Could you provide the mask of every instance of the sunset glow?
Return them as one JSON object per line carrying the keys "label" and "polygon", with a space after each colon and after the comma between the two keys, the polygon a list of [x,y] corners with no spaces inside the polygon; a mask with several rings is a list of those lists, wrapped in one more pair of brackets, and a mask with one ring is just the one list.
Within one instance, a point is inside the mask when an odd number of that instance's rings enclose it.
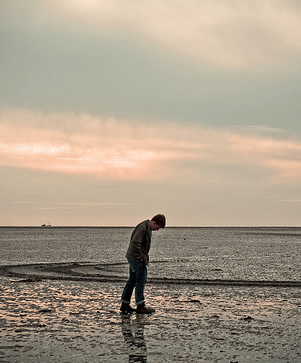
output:
{"label": "sunset glow", "polygon": [[[108,121],[91,117],[91,123],[88,115],[78,115],[68,114],[56,115],[26,114],[31,120],[35,120],[36,126],[32,123],[28,143],[24,143],[24,136],[29,127],[24,123],[19,122],[18,133],[14,133],[14,127],[9,128],[13,121],[9,119],[9,115],[14,115],[23,120],[22,111],[9,112],[3,118],[6,135],[11,135],[11,141],[0,144],[1,156],[0,161],[3,166],[8,163],[17,167],[26,167],[41,170],[57,171],[69,173],[90,173],[98,175],[103,178],[155,180],[159,177],[156,170],[160,169],[160,177],[167,180],[175,178],[182,163],[190,163],[193,170],[198,162],[199,171],[201,171],[203,162],[215,165],[221,164],[225,166],[234,164],[257,168],[265,168],[272,174],[286,175],[286,181],[294,182],[301,181],[300,161],[295,160],[295,156],[301,153],[301,144],[293,140],[281,139],[279,135],[264,135],[239,131],[219,130],[201,127],[187,127],[184,134],[181,126],[173,125],[164,125],[157,134],[157,127],[139,122],[139,129],[131,127],[131,123],[123,120],[112,120]],[[62,122],[55,132],[50,123],[57,117],[68,125],[75,120],[78,126],[74,131],[65,132],[66,128]],[[49,129],[40,130],[39,125],[41,121],[49,125]]]}

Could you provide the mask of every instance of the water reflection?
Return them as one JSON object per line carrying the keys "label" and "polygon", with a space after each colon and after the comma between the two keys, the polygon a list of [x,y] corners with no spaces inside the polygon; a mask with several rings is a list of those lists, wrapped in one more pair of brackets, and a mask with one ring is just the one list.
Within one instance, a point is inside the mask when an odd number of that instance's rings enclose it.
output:
{"label": "water reflection", "polygon": [[147,349],[144,338],[145,316],[137,314],[121,314],[122,324],[121,323],[122,333],[128,349],[129,359],[129,363],[137,362],[141,362],[146,363],[147,361]]}

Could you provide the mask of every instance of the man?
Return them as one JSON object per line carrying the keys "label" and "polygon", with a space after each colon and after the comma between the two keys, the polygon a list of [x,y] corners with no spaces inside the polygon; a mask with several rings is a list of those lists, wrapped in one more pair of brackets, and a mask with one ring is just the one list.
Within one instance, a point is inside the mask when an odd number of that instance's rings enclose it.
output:
{"label": "man", "polygon": [[163,214],[157,214],[150,220],[145,220],[137,225],[132,233],[129,246],[126,255],[129,265],[129,278],[124,288],[121,300],[122,304],[120,310],[124,313],[130,313],[136,310],[130,306],[131,297],[135,287],[135,299],[137,307],[137,313],[142,314],[153,313],[155,310],[151,308],[147,308],[145,304],[144,294],[144,290],[147,279],[147,266],[149,262],[149,253],[152,235],[152,231],[156,231],[165,227],[166,219]]}

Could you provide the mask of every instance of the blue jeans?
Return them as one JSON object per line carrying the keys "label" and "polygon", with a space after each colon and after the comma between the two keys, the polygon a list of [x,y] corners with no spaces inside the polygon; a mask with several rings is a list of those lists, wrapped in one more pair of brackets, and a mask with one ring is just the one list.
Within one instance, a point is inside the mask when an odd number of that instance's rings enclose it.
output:
{"label": "blue jeans", "polygon": [[136,305],[140,305],[140,304],[144,303],[144,290],[147,279],[147,267],[144,262],[137,259],[128,259],[129,267],[129,278],[124,288],[121,300],[123,303],[130,304],[131,298],[134,289],[135,287],[135,299]]}

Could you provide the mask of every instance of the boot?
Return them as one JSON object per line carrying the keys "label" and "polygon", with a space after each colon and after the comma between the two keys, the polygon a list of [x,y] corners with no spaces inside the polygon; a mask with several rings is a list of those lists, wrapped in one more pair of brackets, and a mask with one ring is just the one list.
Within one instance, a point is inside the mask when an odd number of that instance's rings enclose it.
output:
{"label": "boot", "polygon": [[155,309],[150,307],[146,307],[145,303],[143,303],[137,306],[137,314],[150,314],[155,312]]}
{"label": "boot", "polygon": [[123,303],[122,304],[120,308],[120,311],[123,313],[132,313],[136,311],[136,310],[132,308],[129,304]]}

